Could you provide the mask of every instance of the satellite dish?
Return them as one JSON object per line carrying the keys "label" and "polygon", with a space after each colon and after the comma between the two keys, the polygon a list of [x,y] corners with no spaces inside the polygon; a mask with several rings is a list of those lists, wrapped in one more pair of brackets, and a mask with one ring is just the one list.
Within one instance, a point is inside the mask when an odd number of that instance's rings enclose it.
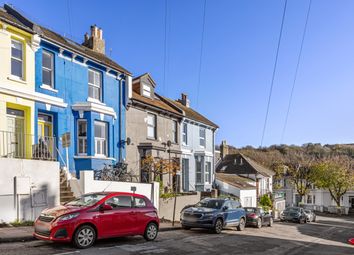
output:
{"label": "satellite dish", "polygon": [[126,140],[126,144],[129,145],[131,144],[131,138],[129,136]]}

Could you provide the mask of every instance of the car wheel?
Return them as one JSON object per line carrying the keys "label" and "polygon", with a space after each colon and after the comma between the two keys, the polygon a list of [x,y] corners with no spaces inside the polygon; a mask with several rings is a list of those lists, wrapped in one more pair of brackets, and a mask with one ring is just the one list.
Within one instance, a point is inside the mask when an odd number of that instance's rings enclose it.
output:
{"label": "car wheel", "polygon": [[256,227],[259,228],[263,227],[262,226],[262,222],[261,218],[258,218]]}
{"label": "car wheel", "polygon": [[238,232],[239,231],[243,231],[245,228],[245,219],[243,218],[241,218],[238,226],[237,227]]}
{"label": "car wheel", "polygon": [[77,229],[74,235],[73,242],[76,247],[82,249],[87,248],[93,245],[96,239],[96,232],[94,228],[88,225],[83,225]]}
{"label": "car wheel", "polygon": [[216,220],[215,224],[213,229],[214,233],[219,234],[222,232],[223,227],[223,223],[222,218],[221,220],[220,218]]}
{"label": "car wheel", "polygon": [[148,224],[145,230],[144,237],[147,241],[152,241],[156,238],[158,233],[158,229],[157,224],[154,223],[152,222]]}
{"label": "car wheel", "polygon": [[182,224],[182,229],[186,230],[190,230],[191,228],[187,226],[183,225]]}
{"label": "car wheel", "polygon": [[269,225],[267,226],[272,227],[273,225],[273,219],[272,216],[269,220]]}
{"label": "car wheel", "polygon": [[316,217],[314,217],[313,220],[313,222],[316,222]]}

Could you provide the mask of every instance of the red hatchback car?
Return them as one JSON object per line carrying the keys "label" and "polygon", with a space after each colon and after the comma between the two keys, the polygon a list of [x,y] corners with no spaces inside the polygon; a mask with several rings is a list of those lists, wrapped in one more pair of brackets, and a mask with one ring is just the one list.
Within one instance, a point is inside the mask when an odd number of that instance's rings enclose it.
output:
{"label": "red hatchback car", "polygon": [[86,194],[66,204],[49,209],[44,210],[35,222],[34,229],[34,237],[44,240],[59,242],[72,242],[77,248],[88,248],[98,239],[124,236],[139,235],[143,235],[146,240],[151,241],[157,237],[159,226],[159,220],[157,211],[149,199],[142,195],[130,193],[116,192],[103,192],[99,193],[94,193]]}

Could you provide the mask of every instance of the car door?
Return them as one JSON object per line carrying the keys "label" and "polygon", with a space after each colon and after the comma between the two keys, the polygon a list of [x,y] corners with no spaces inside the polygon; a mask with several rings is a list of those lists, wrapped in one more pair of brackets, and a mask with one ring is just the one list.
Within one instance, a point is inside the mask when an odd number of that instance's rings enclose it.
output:
{"label": "car door", "polygon": [[259,215],[261,216],[259,216],[262,220],[262,224],[270,223],[269,222],[269,217],[261,207],[259,210]]}
{"label": "car door", "polygon": [[[97,214],[92,218],[98,223],[96,224],[98,231],[100,239],[102,237],[107,237],[114,236],[115,234],[115,229],[111,227],[114,221],[114,213],[116,213],[112,210],[101,210],[99,205],[99,207],[97,209]],[[101,207],[103,205],[102,203]]]}
{"label": "car door", "polygon": [[227,216],[226,225],[229,226],[235,226],[238,224],[239,220],[239,219],[241,215],[239,215],[239,209],[236,201],[228,201],[226,204],[227,208],[228,206],[227,212]]}
{"label": "car door", "polygon": [[235,208],[235,215],[237,216],[235,216],[237,220],[237,224],[238,223],[241,217],[244,216],[245,216],[245,211],[242,207],[240,202],[238,201],[233,201],[232,203],[233,205],[234,210]]}
{"label": "car door", "polygon": [[134,233],[136,230],[136,214],[132,205],[133,205],[132,197],[129,195],[118,195],[109,199],[106,203],[110,204],[113,208],[113,218],[112,227],[114,235],[115,236],[129,235]]}
{"label": "car door", "polygon": [[151,219],[151,217],[149,217],[149,212],[150,214],[153,208],[151,208],[147,207],[147,203],[143,197],[139,197],[133,196],[133,203],[134,209],[136,216],[136,234],[138,234],[143,233],[146,227],[146,226]]}

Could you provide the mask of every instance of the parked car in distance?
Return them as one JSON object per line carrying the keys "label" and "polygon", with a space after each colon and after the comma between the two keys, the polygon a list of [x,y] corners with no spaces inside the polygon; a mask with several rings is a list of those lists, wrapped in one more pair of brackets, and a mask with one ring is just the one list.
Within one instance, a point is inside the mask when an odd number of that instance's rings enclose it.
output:
{"label": "parked car in distance", "polygon": [[98,239],[123,236],[142,235],[148,241],[152,241],[157,237],[159,226],[159,220],[157,211],[149,199],[142,195],[130,193],[116,192],[102,192],[86,194],[68,203],[49,209],[44,210],[34,223],[34,237],[43,240],[58,242],[72,242],[77,248],[88,248]]}
{"label": "parked car in distance", "polygon": [[260,228],[265,225],[270,226],[270,228],[273,224],[273,218],[271,214],[265,212],[262,208],[250,207],[245,207],[246,217],[246,225],[253,226],[259,228]]}
{"label": "parked car in distance", "polygon": [[307,217],[305,213],[303,208],[297,207],[287,207],[280,215],[280,220],[283,221],[289,221],[301,223],[306,223],[306,219]]}
{"label": "parked car in distance", "polygon": [[316,215],[313,210],[305,209],[304,211],[307,217],[307,222],[315,222],[316,220]]}
{"label": "parked car in distance", "polygon": [[244,230],[246,221],[246,217],[245,210],[241,206],[240,202],[233,200],[221,198],[207,198],[202,200],[195,205],[182,210],[180,220],[181,224],[184,229],[197,228],[203,228],[212,229],[216,233],[220,234],[224,227],[236,227],[240,231]]}

